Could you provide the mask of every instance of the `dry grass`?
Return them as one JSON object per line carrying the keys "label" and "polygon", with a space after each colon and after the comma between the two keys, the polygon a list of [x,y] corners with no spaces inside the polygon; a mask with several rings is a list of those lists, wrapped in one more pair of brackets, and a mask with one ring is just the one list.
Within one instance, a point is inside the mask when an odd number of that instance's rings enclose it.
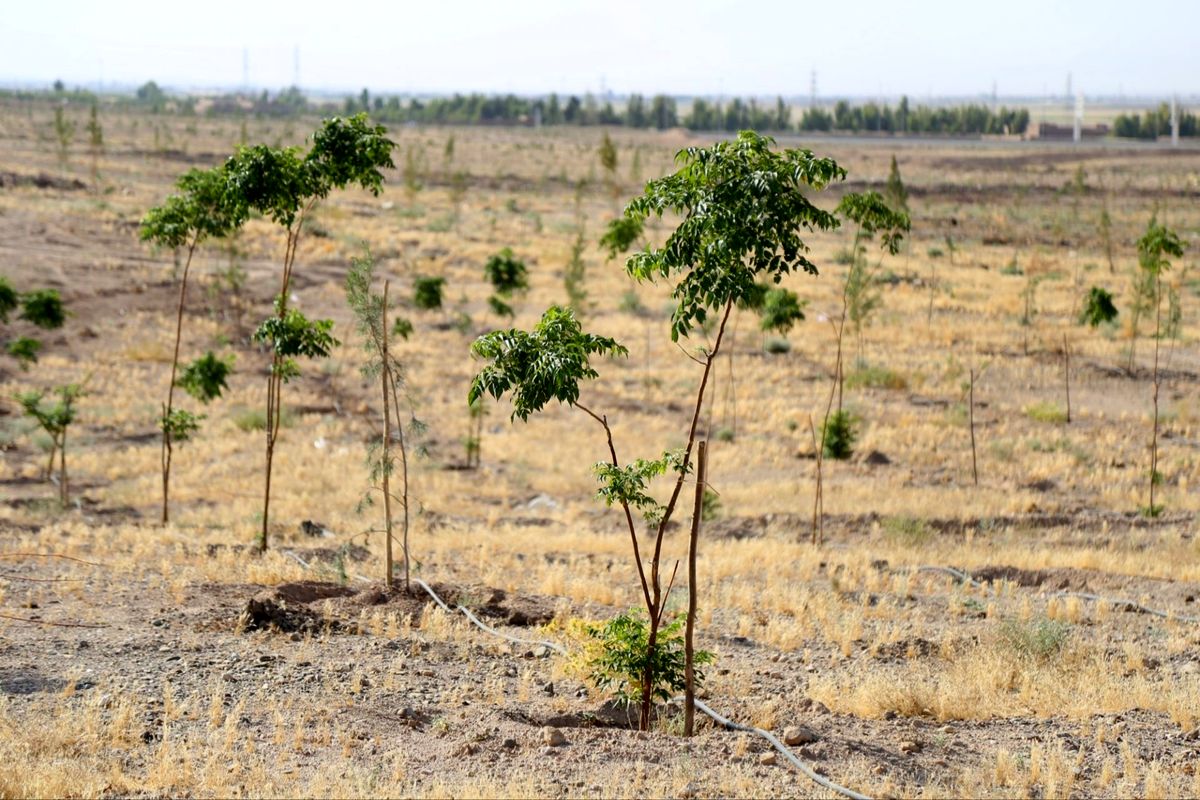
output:
{"label": "dry grass", "polygon": [[[1077,218],[1050,193],[1086,162],[1090,182],[1110,187],[1116,240],[1133,241],[1157,201],[1193,244],[1200,220],[1195,204],[1153,194],[1200,171],[1195,153],[1171,160],[1110,150],[1081,150],[1078,163],[1056,151],[819,141],[861,180],[883,180],[894,148],[909,186],[929,191],[914,202],[914,242],[885,264],[899,279],[883,288],[883,309],[864,333],[865,366],[845,392],[848,406],[865,419],[858,451],[886,453],[892,465],[826,462],[827,547],[806,544],[814,474],[806,420],[822,413],[833,363],[828,318],[838,310],[846,235],[814,236],[812,255],[823,275],[787,281],[811,306],[786,355],[765,355],[747,314],[712,393],[711,430],[734,426],[730,368],[736,369],[736,438],[710,443],[711,474],[730,526],[774,514],[752,538],[709,538],[700,555],[703,632],[730,672],[711,676],[712,697],[747,721],[783,727],[803,696],[824,703],[860,737],[876,736],[885,717],[994,726],[1035,720],[1089,727],[1089,745],[1079,752],[1005,736],[919,774],[856,752],[822,765],[844,782],[882,795],[1184,795],[1199,790],[1200,777],[1139,748],[1121,751],[1098,714],[1159,712],[1176,733],[1196,727],[1200,677],[1171,668],[1199,644],[1194,630],[1004,582],[982,592],[909,570],[923,564],[1089,572],[1110,592],[1186,608],[1165,582],[1200,583],[1200,547],[1195,536],[1198,419],[1196,290],[1182,267],[1172,273],[1186,304],[1181,341],[1172,346],[1160,467],[1168,521],[1146,527],[1122,515],[1144,504],[1150,387],[1108,369],[1123,362],[1129,331],[1094,332],[1074,326],[1075,306],[1089,284],[1105,284],[1127,308],[1132,251],[1121,249],[1118,275],[1109,276],[1094,230],[1102,195],[1085,196]],[[472,178],[456,224],[448,189],[436,174],[410,204],[397,174],[382,199],[350,191],[323,204],[298,256],[298,305],[335,319],[347,345],[286,390],[295,417],[276,450],[278,543],[302,546],[298,521],[311,518],[359,542],[374,521],[353,511],[366,486],[364,442],[376,426],[340,283],[347,262],[367,242],[395,287],[421,274],[448,278],[446,312],[405,311],[418,330],[401,351],[430,456],[414,462],[414,547],[422,575],[562,598],[560,621],[637,604],[627,541],[615,516],[597,515],[588,465],[606,456],[594,425],[566,407],[514,426],[501,406],[486,418],[481,471],[445,469],[462,459],[470,337],[499,322],[486,311],[482,260],[505,244],[530,262],[532,290],[517,306],[517,325],[530,325],[547,303],[565,299],[561,278],[577,223],[573,182],[595,172],[596,131],[456,130],[456,166]],[[234,121],[129,116],[107,118],[102,193],[14,191],[0,195],[0,224],[47,229],[0,245],[18,281],[59,281],[79,314],[33,372],[4,374],[0,394],[89,376],[69,463],[86,504],[64,514],[37,499],[53,491],[19,481],[39,477],[43,457],[30,430],[6,416],[0,479],[39,502],[0,502],[6,549],[53,551],[102,563],[101,571],[57,564],[38,573],[86,577],[85,585],[1,585],[6,612],[61,598],[79,623],[112,621],[96,594],[137,585],[162,608],[185,605],[204,586],[296,581],[307,573],[278,550],[253,560],[233,548],[251,542],[260,508],[262,437],[238,419],[263,404],[265,355],[242,345],[228,395],[210,407],[202,434],[175,454],[173,525],[151,527],[158,490],[158,445],[151,437],[164,377],[169,315],[170,254],[148,254],[133,241],[130,224],[164,196],[183,162],[129,154],[151,148],[156,124],[190,153],[224,155],[239,134]],[[353,736],[334,711],[361,704],[369,686],[400,687],[417,647],[379,676],[358,668],[305,700],[229,686],[216,680],[188,696],[156,683],[153,708],[165,719],[160,740],[140,740],[142,700],[118,686],[45,695],[0,709],[0,795],[395,796],[674,795],[701,773],[706,788],[726,795],[811,794],[783,771],[763,772],[746,741],[711,733],[730,752],[698,763],[681,754],[658,766],[621,755],[619,769],[523,775],[458,770],[433,774],[412,752]],[[691,392],[697,370],[666,340],[665,292],[638,286],[644,317],[617,308],[630,282],[594,248],[588,252],[589,327],[628,343],[630,359],[606,366],[584,402],[608,412],[624,459],[681,445],[687,410],[665,405]],[[470,656],[480,637],[460,620],[431,610],[417,620],[367,614],[358,622],[367,639],[431,642],[460,658],[464,681],[442,693],[447,704],[478,696],[496,706],[536,698],[543,669],[557,680],[578,679],[569,665],[524,667],[512,680],[478,671]],[[49,112],[0,108],[4,170],[57,172],[53,149],[36,135]],[[250,325],[266,310],[282,242],[261,220],[242,234]],[[234,323],[197,287],[183,350],[228,349]],[[624,176],[636,146],[645,177],[665,172],[684,135],[616,132]],[[1061,620],[1070,633],[1045,654],[1014,646],[1002,626]],[[964,387],[968,369],[983,373],[975,388],[981,485],[972,485]],[[1026,277],[1000,272],[1014,256],[1024,273],[1042,275],[1032,327],[1020,327]],[[590,239],[615,209],[599,188],[579,196]],[[437,165],[447,130],[396,130],[400,147],[423,147]],[[1072,424],[1061,424],[1061,339],[1072,347]],[[306,125],[252,121],[252,138],[297,140]],[[295,663],[342,646],[318,635],[286,646]],[[778,662],[748,664],[728,639],[745,636]],[[199,255],[201,283],[225,264],[215,248]],[[948,234],[957,242],[954,264],[926,256]],[[686,538],[678,531],[667,538],[667,559],[683,558]],[[460,311],[473,318],[466,335],[444,324]],[[1057,513],[1075,521],[1042,527],[1036,519]],[[1034,167],[1016,162],[1028,151],[1045,158]],[[87,181],[85,159],[76,155],[71,169]],[[449,737],[468,723],[446,716]],[[555,506],[529,508],[540,494]]]}

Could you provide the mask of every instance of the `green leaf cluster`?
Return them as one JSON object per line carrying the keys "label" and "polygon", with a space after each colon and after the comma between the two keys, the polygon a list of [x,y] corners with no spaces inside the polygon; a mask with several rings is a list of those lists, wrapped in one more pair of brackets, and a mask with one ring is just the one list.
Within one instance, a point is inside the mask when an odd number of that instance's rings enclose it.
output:
{"label": "green leaf cluster", "polygon": [[[599,643],[599,650],[589,660],[590,679],[599,690],[612,692],[623,702],[631,704],[640,700],[648,660],[649,623],[643,611],[629,611],[615,617],[602,626],[596,625],[588,627],[588,634]],[[685,689],[684,617],[680,616],[658,629],[650,673],[655,678],[651,693],[654,699],[665,702]],[[705,678],[704,667],[713,663],[716,657],[710,651],[696,650],[693,654],[695,688],[701,688]]]}
{"label": "green leaf cluster", "polygon": [[[42,289],[20,294],[6,278],[0,275],[0,323],[8,324],[10,314],[20,309],[18,318],[46,330],[57,329],[65,324],[67,313],[57,289]],[[27,368],[29,364],[36,362],[42,343],[32,337],[21,336],[5,343],[5,350],[19,362],[22,368]]]}
{"label": "green leaf cluster", "polygon": [[1182,258],[1185,246],[1176,233],[1152,219],[1146,232],[1137,242],[1139,265],[1145,272],[1157,275],[1170,269],[1169,257]]}
{"label": "green leaf cluster", "polygon": [[356,184],[376,195],[382,190],[382,169],[395,168],[390,155],[396,144],[386,137],[386,128],[369,125],[365,112],[348,118],[336,117],[325,120],[313,136],[313,145],[303,157],[297,147],[279,148],[262,145],[241,148],[223,164],[230,194],[246,207],[269,217],[278,224],[291,229],[306,201],[325,197],[334,189]]}
{"label": "green leaf cluster", "polygon": [[853,453],[855,443],[858,437],[858,418],[849,411],[839,409],[830,414],[823,427],[822,433],[823,453],[824,457],[839,460],[848,459]]}
{"label": "green leaf cluster", "polygon": [[870,241],[876,233],[881,234],[882,245],[890,254],[895,255],[898,251],[904,235],[911,229],[908,214],[891,209],[881,194],[873,190],[862,193],[849,193],[843,196],[837,207],[837,213],[857,224],[856,246],[863,241]]}
{"label": "green leaf cluster", "polygon": [[1088,325],[1094,328],[1102,324],[1114,321],[1119,316],[1119,311],[1115,305],[1113,295],[1101,287],[1092,286],[1089,290],[1085,298],[1082,310],[1079,316],[1079,323]]}
{"label": "green leaf cluster", "polygon": [[626,271],[637,280],[677,279],[672,295],[678,304],[672,315],[671,335],[674,341],[705,322],[709,311],[745,299],[754,292],[756,278],[769,278],[776,283],[792,271],[818,272],[800,232],[833,229],[840,224],[836,216],[811,204],[804,191],[819,190],[845,177],[845,170],[831,159],[817,157],[807,150],[772,151],[773,139],[744,130],[734,139],[705,148],[689,147],[676,155],[680,169],[674,174],[647,183],[644,193],[627,204],[623,219],[611,225],[602,242],[613,252],[625,248],[637,239],[647,218],[673,212],[683,219],[661,248],[649,247],[627,258]]}
{"label": "green leaf cluster", "polygon": [[525,263],[516,257],[511,249],[506,247],[488,259],[485,265],[484,271],[495,292],[488,300],[489,305],[497,315],[512,317],[514,312],[511,306],[506,301],[515,295],[528,290],[528,275]]}
{"label": "green leaf cluster", "polygon": [[600,462],[595,465],[594,471],[601,485],[596,495],[610,507],[615,504],[636,508],[650,524],[657,524],[662,518],[664,507],[646,492],[652,479],[671,471],[687,473],[688,467],[683,461],[683,451],[668,451],[661,458],[652,460],[640,459],[621,467],[609,462]]}
{"label": "green leaf cluster", "polygon": [[[58,442],[76,416],[76,401],[86,393],[80,384],[70,384],[57,387],[50,391],[44,390],[35,390],[18,394],[17,399],[25,415],[33,418],[45,432]],[[55,396],[50,403],[44,402],[50,393]]]}
{"label": "green leaf cluster", "polygon": [[244,223],[248,214],[245,200],[233,190],[226,167],[220,166],[209,169],[192,169],[182,175],[176,182],[177,193],[169,196],[163,204],[150,210],[141,221],[140,239],[165,248],[177,248],[191,245],[211,237],[220,238],[230,235]]}
{"label": "green leaf cluster", "polygon": [[441,308],[443,303],[443,290],[445,283],[445,277],[433,277],[419,276],[414,279],[413,286],[413,303],[418,309],[427,310],[433,310]]}
{"label": "green leaf cluster", "polygon": [[203,414],[198,415],[181,409],[173,409],[168,413],[164,413],[160,419],[160,427],[172,442],[181,442],[188,441],[199,429],[201,421],[206,418]]}
{"label": "green leaf cluster", "polygon": [[227,388],[227,378],[232,372],[233,358],[222,359],[209,350],[205,355],[194,360],[185,366],[175,384],[186,390],[189,395],[205,404],[221,396],[223,391]]}
{"label": "green leaf cluster", "polygon": [[512,392],[513,410],[512,418],[525,421],[552,399],[574,405],[579,398],[579,382],[596,378],[599,374],[591,367],[590,358],[595,355],[624,356],[628,351],[613,339],[584,333],[573,312],[558,306],[550,306],[531,333],[515,329],[496,331],[481,336],[471,345],[473,355],[491,362],[476,375],[469,392],[468,402],[473,403],[486,393],[499,400],[506,392]]}
{"label": "green leaf cluster", "polygon": [[333,347],[340,343],[332,335],[333,320],[309,320],[299,309],[291,308],[281,317],[273,316],[263,321],[253,335],[253,341],[269,345],[279,357],[277,369],[285,382],[299,376],[299,369],[294,357],[321,358],[328,357]]}
{"label": "green leaf cluster", "polygon": [[796,293],[781,287],[769,289],[763,296],[760,311],[760,326],[763,331],[773,331],[785,336],[797,322],[806,319],[803,309],[808,301],[801,301]]}

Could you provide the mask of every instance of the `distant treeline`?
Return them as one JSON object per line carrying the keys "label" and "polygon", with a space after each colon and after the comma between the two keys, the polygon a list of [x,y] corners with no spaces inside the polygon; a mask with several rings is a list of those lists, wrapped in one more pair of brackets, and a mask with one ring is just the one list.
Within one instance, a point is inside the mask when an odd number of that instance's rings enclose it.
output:
{"label": "distant treeline", "polygon": [[798,126],[801,131],[856,131],[895,133],[959,135],[972,134],[1023,134],[1030,123],[1030,113],[1024,109],[1009,109],[1004,106],[995,111],[985,105],[976,104],[948,107],[909,106],[908,97],[902,97],[894,110],[888,103],[881,106],[873,102],[854,107],[846,101],[838,101],[831,112],[820,108],[808,108],[802,116]]}
{"label": "distant treeline", "polygon": [[[794,123],[792,109],[780,96],[773,104],[735,98],[718,102],[695,97],[682,113],[676,98],[666,95],[629,95],[621,107],[589,95],[527,97],[512,95],[459,94],[424,99],[371,95],[365,88],[358,96],[347,96],[342,102],[313,102],[294,86],[273,95],[264,90],[258,95],[228,94],[206,100],[207,114],[285,117],[301,114],[366,111],[382,123],[440,125],[599,125],[661,130],[680,126],[694,131],[825,132],[864,132],[889,134],[979,135],[984,134],[1025,134],[1030,124],[1030,112],[1023,108],[993,108],[979,103],[954,106],[911,106],[906,96],[894,106],[869,102],[858,106],[838,100],[832,108],[806,107]],[[140,107],[155,112],[195,113],[202,103],[199,97],[169,95],[152,80],[139,87],[133,97],[117,98],[115,105]],[[1120,114],[1114,120],[1112,134],[1119,137],[1151,139],[1170,134],[1170,108],[1166,103],[1143,114]],[[58,81],[50,92],[0,91],[0,96],[27,100],[50,97],[80,104],[97,103],[97,95],[82,89],[68,90]],[[1200,136],[1200,117],[1180,110],[1180,136]]]}
{"label": "distant treeline", "polygon": [[[1157,109],[1147,110],[1140,116],[1136,114],[1121,114],[1116,117],[1113,124],[1113,134],[1119,137],[1148,139],[1154,139],[1160,136],[1169,136],[1171,132],[1169,103],[1162,103]],[[1179,133],[1180,137],[1192,137],[1200,135],[1200,118],[1195,114],[1178,109]]]}

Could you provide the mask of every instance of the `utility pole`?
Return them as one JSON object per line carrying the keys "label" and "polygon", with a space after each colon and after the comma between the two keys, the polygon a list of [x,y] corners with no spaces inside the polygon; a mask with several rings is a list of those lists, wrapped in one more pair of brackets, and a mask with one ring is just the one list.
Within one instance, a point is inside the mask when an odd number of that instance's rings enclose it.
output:
{"label": "utility pole", "polygon": [[1081,142],[1084,111],[1084,94],[1081,92],[1077,94],[1075,104],[1073,134],[1073,141],[1077,144]]}
{"label": "utility pole", "polygon": [[1179,121],[1177,95],[1173,95],[1171,99],[1170,114],[1171,147],[1178,147],[1179,141]]}
{"label": "utility pole", "polygon": [[300,85],[300,52],[298,46],[294,46],[293,57],[293,77],[292,86],[298,89]]}
{"label": "utility pole", "polygon": [[242,68],[243,77],[242,82],[243,93],[248,92],[249,88],[249,81],[248,77],[249,73],[249,65],[248,48],[244,47],[243,49]]}
{"label": "utility pole", "polygon": [[817,72],[815,68],[811,71],[810,84],[810,108],[816,108],[817,102]]}

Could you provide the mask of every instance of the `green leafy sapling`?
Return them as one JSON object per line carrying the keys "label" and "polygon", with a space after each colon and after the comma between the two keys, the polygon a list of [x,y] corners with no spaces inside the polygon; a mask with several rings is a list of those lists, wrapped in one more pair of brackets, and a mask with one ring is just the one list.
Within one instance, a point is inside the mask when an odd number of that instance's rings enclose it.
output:
{"label": "green leafy sapling", "polygon": [[[474,380],[469,397],[512,395],[513,418],[526,419],[554,398],[584,412],[604,428],[611,459],[599,472],[602,498],[624,510],[648,624],[645,665],[641,680],[639,725],[647,730],[655,689],[658,640],[670,590],[664,583],[661,567],[663,540],[691,465],[706,389],[732,307],[752,294],[760,277],[777,283],[793,271],[815,272],[801,230],[827,230],[839,225],[836,216],[813,205],[804,194],[806,189],[821,189],[846,173],[831,159],[817,158],[805,150],[772,151],[773,140],[745,130],[735,140],[679,152],[677,173],[647,183],[644,193],[627,204],[623,217],[610,225],[601,242],[614,255],[640,240],[646,220],[672,214],[682,221],[661,247],[648,246],[626,259],[626,272],[637,281],[670,280],[674,302],[670,332],[673,341],[686,337],[716,314],[715,339],[696,361],[703,366],[683,452],[668,462],[634,462],[635,470],[621,469],[607,418],[579,403],[579,382],[598,377],[589,360],[595,355],[625,355],[626,349],[610,339],[584,334],[570,311],[556,307],[549,309],[533,332],[500,331],[480,337],[473,348],[476,355],[490,362]],[[644,487],[651,478],[674,472],[669,498],[660,506],[647,504]],[[645,517],[653,544],[647,570],[634,517],[635,510]]]}
{"label": "green leafy sapling", "polygon": [[[240,228],[248,216],[246,203],[239,195],[230,191],[228,174],[223,166],[205,170],[193,169],[183,174],[176,182],[177,193],[172,195],[161,205],[150,210],[141,222],[141,239],[158,247],[175,251],[186,247],[186,256],[180,279],[175,321],[174,344],[166,400],[162,403],[160,422],[162,436],[161,451],[162,499],[161,522],[165,525],[169,520],[170,477],[174,442],[183,440],[177,435],[183,433],[187,439],[195,433],[201,417],[189,414],[179,415],[174,406],[174,390],[177,384],[183,324],[191,264],[197,247],[207,239],[228,237]],[[224,387],[224,372],[221,377],[220,387]]]}
{"label": "green leafy sapling", "polygon": [[516,295],[528,292],[528,273],[525,263],[516,257],[511,249],[506,247],[489,258],[484,267],[485,276],[492,285],[494,293],[489,297],[488,302],[493,311],[499,316],[514,317],[514,311],[508,301]]}
{"label": "green leafy sapling", "polygon": [[443,292],[446,278],[440,277],[419,276],[414,279],[413,286],[413,304],[420,310],[436,310],[442,308],[443,302]]}
{"label": "green leafy sapling", "polygon": [[1086,295],[1078,320],[1081,325],[1086,324],[1093,328],[1115,321],[1119,314],[1112,294],[1101,287],[1092,286]]}
{"label": "green leafy sapling", "polygon": [[[35,420],[51,440],[50,456],[46,472],[47,480],[52,476],[55,456],[59,456],[58,484],[60,505],[65,508],[69,501],[69,486],[66,455],[68,429],[76,417],[76,401],[85,394],[83,387],[77,383],[57,387],[50,392],[39,390],[19,394],[17,398],[25,415]],[[51,402],[45,402],[48,394],[53,396]]]}
{"label": "green leafy sapling", "polygon": [[[52,289],[41,289],[23,293],[18,292],[5,276],[0,276],[0,324],[8,324],[10,315],[19,310],[17,318],[43,330],[60,329],[65,323],[67,312],[58,292]],[[41,348],[41,341],[29,336],[20,335],[4,343],[4,350],[25,370],[36,361]]]}
{"label": "green leafy sapling", "polygon": [[[410,577],[409,531],[409,472],[404,427],[401,421],[399,387],[403,386],[403,369],[392,348],[388,337],[400,331],[405,339],[412,330],[411,325],[388,328],[389,284],[385,280],[382,295],[373,291],[374,275],[374,261],[368,251],[362,258],[353,259],[345,284],[347,299],[354,315],[357,329],[362,338],[369,358],[362,368],[363,376],[369,380],[378,379],[382,397],[383,433],[378,443],[372,443],[369,454],[371,482],[384,498],[385,584],[390,590],[393,579],[393,532],[392,501],[398,501],[403,510],[401,548],[404,560],[404,588],[408,592]],[[399,448],[400,492],[398,496],[393,495],[391,477],[396,467],[396,459],[392,447],[393,439]],[[396,323],[407,322],[397,318]]]}
{"label": "green leafy sapling", "polygon": [[909,210],[908,203],[908,190],[904,185],[894,153],[891,158],[889,173],[883,195],[886,202],[891,209],[907,214]]}
{"label": "green leafy sapling", "polygon": [[1152,378],[1153,384],[1153,418],[1150,467],[1149,474],[1149,501],[1144,511],[1149,516],[1159,516],[1163,507],[1156,504],[1155,489],[1161,479],[1158,469],[1158,450],[1160,379],[1160,348],[1164,330],[1162,312],[1163,274],[1171,268],[1170,258],[1182,258],[1185,246],[1176,233],[1152,219],[1145,234],[1138,240],[1139,267],[1153,279],[1154,308],[1156,316]]}
{"label": "green leafy sapling", "polygon": [[275,316],[260,325],[254,339],[272,346],[272,365],[268,375],[266,423],[266,454],[263,510],[258,545],[261,552],[267,548],[273,460],[281,419],[282,385],[299,374],[295,356],[324,357],[334,341],[329,320],[313,322],[288,307],[293,269],[305,219],[318,201],[327,197],[331,191],[355,184],[377,196],[382,190],[384,169],[394,168],[391,155],[395,147],[382,126],[372,126],[363,112],[351,117],[326,119],[313,135],[311,149],[302,156],[297,148],[274,148],[263,145],[242,148],[225,163],[230,191],[244,206],[266,216],[286,231],[280,290],[275,300]]}
{"label": "green leafy sapling", "polygon": [[759,309],[761,330],[765,332],[774,332],[786,337],[796,323],[805,319],[804,308],[808,301],[801,301],[796,293],[781,287],[769,288],[764,295]]}
{"label": "green leafy sapling", "polygon": [[[589,677],[597,688],[612,692],[625,703],[634,704],[640,701],[643,690],[643,676],[648,673],[654,676],[655,683],[651,688],[652,699],[665,703],[686,689],[684,641],[682,631],[685,620],[681,615],[659,628],[654,649],[648,648],[650,627],[644,612],[630,610],[615,617],[604,624],[588,627],[588,634],[600,644],[598,651],[589,661]],[[697,688],[703,685],[705,675],[702,668],[716,660],[712,652],[700,650],[694,654],[694,680]],[[653,653],[653,663],[648,662]]]}

